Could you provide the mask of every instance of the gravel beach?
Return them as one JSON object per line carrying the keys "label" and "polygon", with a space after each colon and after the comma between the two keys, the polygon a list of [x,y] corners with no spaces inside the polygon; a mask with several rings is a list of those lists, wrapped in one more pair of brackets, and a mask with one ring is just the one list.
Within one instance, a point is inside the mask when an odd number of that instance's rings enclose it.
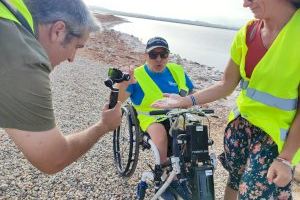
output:
{"label": "gravel beach", "polygon": [[[123,179],[118,176],[113,162],[112,139],[112,134],[105,135],[88,153],[59,173],[49,176],[39,172],[28,162],[8,137],[4,131],[0,129],[0,199],[101,199],[105,200],[112,199],[134,199],[137,184],[143,171],[149,169],[145,164],[153,159],[149,151],[141,152],[138,165],[135,174],[129,179]],[[85,48],[79,51],[74,63],[63,63],[51,73],[51,79],[53,94],[53,102],[57,124],[63,133],[67,135],[84,129],[98,121],[101,116],[101,111],[109,96],[109,90],[103,83],[107,76],[108,67],[127,67],[131,65],[138,66],[144,62],[143,53],[145,45],[140,42],[136,37],[109,29],[114,25],[125,21],[121,19],[110,15],[95,15],[102,23],[102,32],[92,35]],[[171,54],[171,60],[181,64],[194,81],[197,88],[203,88],[220,80],[222,73],[209,66],[186,60],[177,55]],[[231,96],[207,105],[214,109],[219,119],[211,119],[211,133],[214,140],[216,155],[222,151],[223,133],[227,115],[234,102],[237,90]],[[216,199],[222,199],[227,176],[227,172],[219,164],[215,173],[215,183]],[[300,191],[298,187],[294,190]]]}

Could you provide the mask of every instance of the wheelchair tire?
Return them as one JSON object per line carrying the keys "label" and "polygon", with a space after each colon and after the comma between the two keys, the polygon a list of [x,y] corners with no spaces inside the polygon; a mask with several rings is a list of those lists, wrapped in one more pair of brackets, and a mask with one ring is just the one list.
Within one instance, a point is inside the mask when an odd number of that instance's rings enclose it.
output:
{"label": "wheelchair tire", "polygon": [[138,163],[139,149],[140,138],[141,132],[139,127],[136,113],[134,109],[131,105],[127,105],[122,108],[122,122],[120,126],[114,131],[113,136],[113,149],[115,165],[120,176],[123,177],[130,177],[134,172]]}

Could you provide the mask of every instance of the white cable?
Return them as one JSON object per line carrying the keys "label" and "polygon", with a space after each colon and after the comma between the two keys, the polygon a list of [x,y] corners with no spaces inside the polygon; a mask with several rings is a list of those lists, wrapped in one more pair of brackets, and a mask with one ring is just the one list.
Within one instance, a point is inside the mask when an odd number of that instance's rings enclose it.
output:
{"label": "white cable", "polygon": [[145,181],[147,180],[152,180],[150,181],[154,180],[154,176],[152,172],[146,171],[147,172],[143,172],[142,175],[141,181],[147,182]]}
{"label": "white cable", "polygon": [[153,152],[155,160],[155,164],[158,165],[160,165],[161,164],[160,159],[160,155],[158,149],[151,139],[148,138],[150,137],[144,136],[144,141],[148,142],[150,144],[152,152]]}
{"label": "white cable", "polygon": [[171,183],[175,177],[177,173],[175,173],[177,172],[173,170],[170,174],[170,175],[166,181],[162,186],[152,198],[151,200],[155,200],[159,198],[164,191],[165,193],[165,191]]}

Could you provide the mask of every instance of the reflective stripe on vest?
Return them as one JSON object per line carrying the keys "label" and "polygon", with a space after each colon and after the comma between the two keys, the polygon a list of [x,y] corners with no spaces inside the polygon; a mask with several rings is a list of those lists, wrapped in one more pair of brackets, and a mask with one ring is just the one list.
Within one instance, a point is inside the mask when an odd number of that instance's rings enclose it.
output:
{"label": "reflective stripe on vest", "polygon": [[288,135],[288,130],[286,129],[280,128],[280,139],[283,141],[285,141]]}
{"label": "reflective stripe on vest", "polygon": [[241,85],[241,89],[246,90],[246,95],[250,98],[257,101],[270,106],[275,107],[279,109],[285,110],[289,111],[297,109],[297,106],[298,98],[294,99],[287,99],[276,97],[265,92],[262,92],[252,88],[248,88],[249,82],[242,79],[241,82],[240,87]]}
{"label": "reflective stripe on vest", "polygon": [[[23,1],[24,0],[11,0],[7,1],[8,0],[4,1],[11,6],[13,11],[15,11],[24,18],[24,19],[28,24],[29,27],[27,27],[29,32],[34,33],[34,25],[32,17],[29,11]],[[17,19],[15,15],[10,12],[9,9],[0,2],[0,18],[2,18],[13,21],[21,25],[23,24]]]}
{"label": "reflective stripe on vest", "polygon": [[240,84],[240,88],[242,89],[246,89],[248,87],[249,81],[247,81],[243,79],[241,79]]}
{"label": "reflective stripe on vest", "polygon": [[[286,99],[275,97],[269,94],[262,92],[256,90],[251,88],[248,88],[249,83],[250,82],[243,79],[242,79],[240,83],[240,86],[242,90],[246,90],[246,95],[250,98],[257,101],[267,105],[275,107],[279,109],[286,110],[293,110],[297,109],[297,105],[298,99]],[[283,128],[280,128],[280,139],[283,141],[287,140],[286,139],[288,134],[288,130]],[[233,113],[235,118],[239,116],[241,114],[236,106],[233,110]]]}
{"label": "reflective stripe on vest", "polygon": [[240,115],[241,115],[241,114],[237,106],[233,108],[230,114],[231,115],[233,116],[229,118],[231,118],[231,120],[232,120],[236,118]]}

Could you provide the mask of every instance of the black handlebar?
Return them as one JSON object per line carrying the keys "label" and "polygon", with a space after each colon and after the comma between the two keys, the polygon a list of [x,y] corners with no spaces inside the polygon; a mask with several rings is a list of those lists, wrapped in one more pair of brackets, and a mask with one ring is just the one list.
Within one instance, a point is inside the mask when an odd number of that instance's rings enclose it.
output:
{"label": "black handlebar", "polygon": [[109,109],[110,109],[114,108],[117,103],[119,91],[119,89],[114,88],[112,89],[111,89],[109,101]]}
{"label": "black handlebar", "polygon": [[149,115],[164,115],[171,111],[172,110],[153,110],[155,111],[151,111],[150,110]]}
{"label": "black handlebar", "polygon": [[[169,109],[166,109],[164,110],[157,110],[151,111],[150,110],[149,115],[165,115],[171,111],[173,110]],[[214,110],[210,109],[204,109],[200,110],[202,113],[207,114],[213,114],[214,112]]]}
{"label": "black handlebar", "polygon": [[204,112],[206,114],[213,114],[214,112],[214,110],[210,109],[203,109],[202,112]]}

